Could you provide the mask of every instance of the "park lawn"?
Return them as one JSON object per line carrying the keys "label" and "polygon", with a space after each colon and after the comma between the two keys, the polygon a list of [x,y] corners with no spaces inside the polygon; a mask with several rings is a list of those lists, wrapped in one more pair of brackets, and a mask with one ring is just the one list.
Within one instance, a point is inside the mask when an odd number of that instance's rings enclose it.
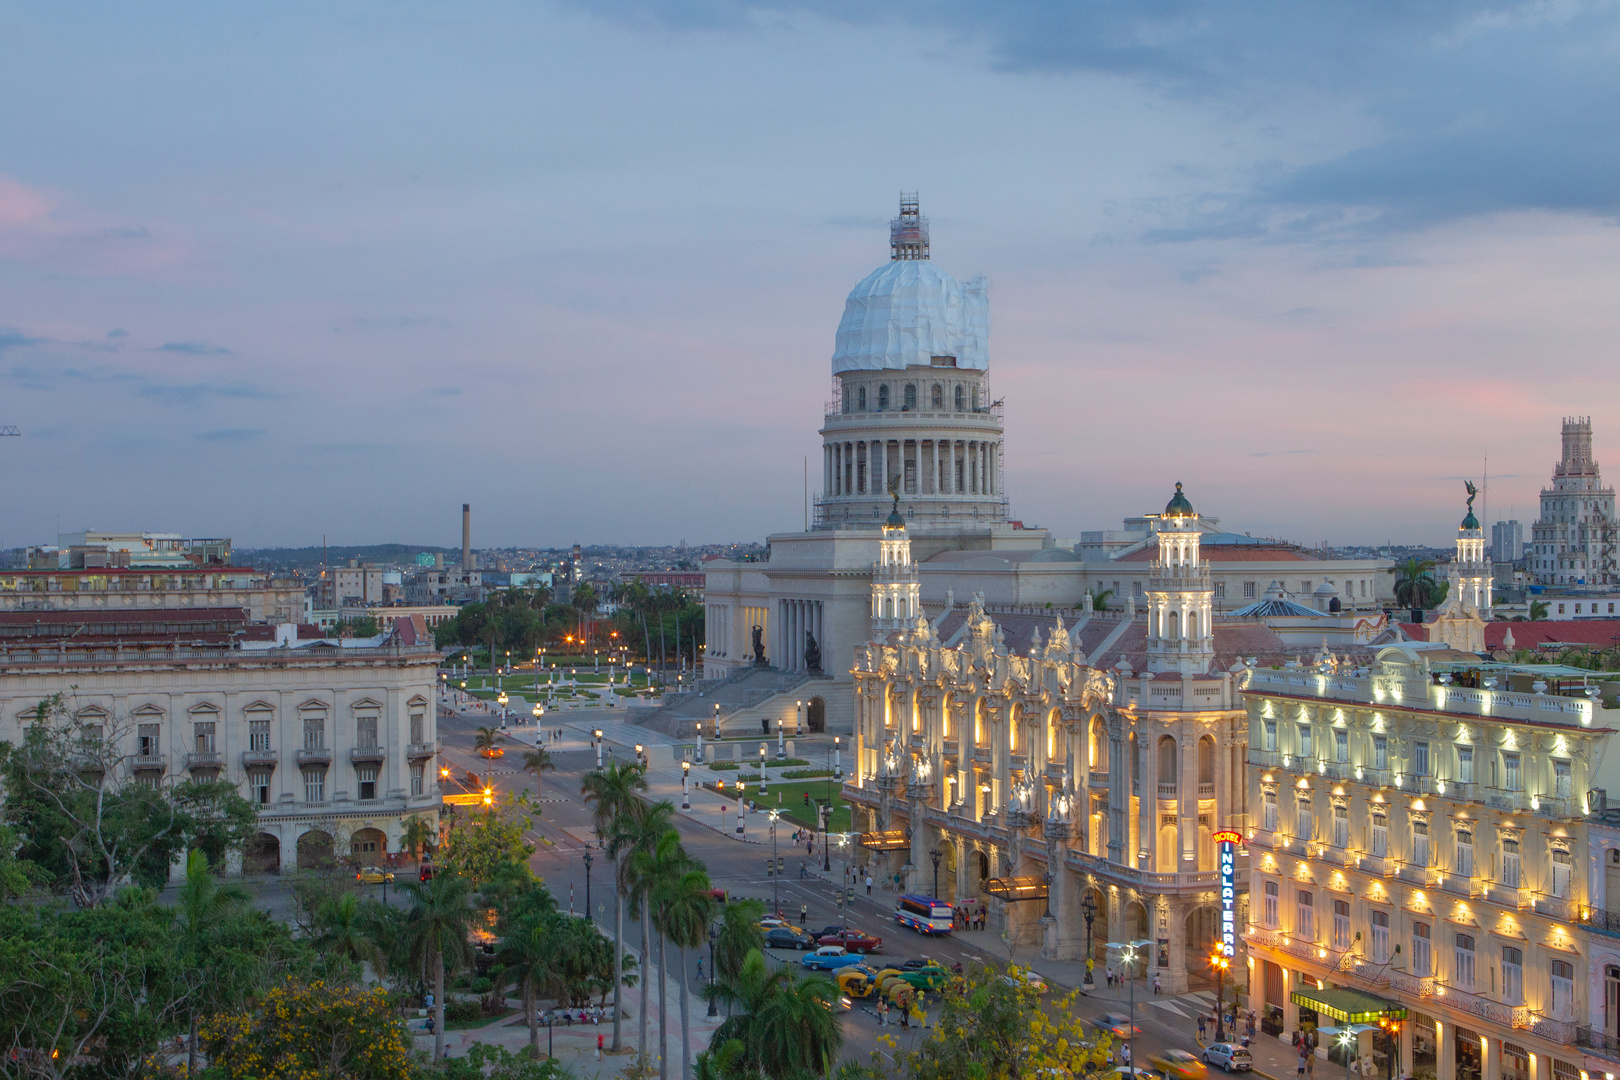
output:
{"label": "park lawn", "polygon": [[[818,781],[771,783],[766,797],[759,802],[766,808],[780,808],[785,818],[803,826],[815,827],[816,819],[814,804],[816,799],[825,799],[830,791],[834,808],[827,825],[830,832],[850,832],[852,819],[851,811],[839,794],[841,785],[836,781]],[[808,791],[812,804],[805,807],[802,795]]]}

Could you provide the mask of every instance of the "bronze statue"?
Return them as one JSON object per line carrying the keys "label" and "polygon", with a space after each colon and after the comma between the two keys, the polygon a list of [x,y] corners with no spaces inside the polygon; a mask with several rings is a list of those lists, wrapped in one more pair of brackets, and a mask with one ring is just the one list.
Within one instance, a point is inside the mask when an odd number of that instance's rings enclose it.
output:
{"label": "bronze statue", "polygon": [[1477,497],[1478,491],[1476,487],[1471,481],[1465,480],[1465,487],[1468,494],[1467,505],[1468,512],[1472,514],[1474,499]]}
{"label": "bronze statue", "polygon": [[807,644],[804,653],[804,658],[807,670],[812,673],[821,673],[821,650],[812,632],[806,631]]}
{"label": "bronze statue", "polygon": [[752,630],[752,645],[756,666],[766,666],[765,649],[762,636],[763,628],[759,625],[753,625]]}

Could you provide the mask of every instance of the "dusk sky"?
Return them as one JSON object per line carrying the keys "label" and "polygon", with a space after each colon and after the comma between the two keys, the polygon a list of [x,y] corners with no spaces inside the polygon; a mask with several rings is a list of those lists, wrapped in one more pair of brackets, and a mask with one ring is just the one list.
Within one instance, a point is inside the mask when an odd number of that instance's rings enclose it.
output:
{"label": "dusk sky", "polygon": [[1533,520],[1566,414],[1591,414],[1598,462],[1620,480],[1620,9],[1616,3],[826,3],[109,4],[9,3],[0,13],[0,417],[25,437],[0,440],[0,546],[53,542],[59,526],[231,535],[240,546],[386,542],[457,545],[461,502],[473,503],[475,545],[740,541],[802,526],[803,459],[816,485],[834,334],[850,286],[883,261],[899,190],[919,190],[941,268],[991,280],[990,386],[1006,403],[1007,484],[1014,516],[1068,538],[1162,506],[1179,479],[1198,508],[1237,530],[1301,541],[1450,543],[1462,513],[1463,483],[1490,461],[1489,519]]}

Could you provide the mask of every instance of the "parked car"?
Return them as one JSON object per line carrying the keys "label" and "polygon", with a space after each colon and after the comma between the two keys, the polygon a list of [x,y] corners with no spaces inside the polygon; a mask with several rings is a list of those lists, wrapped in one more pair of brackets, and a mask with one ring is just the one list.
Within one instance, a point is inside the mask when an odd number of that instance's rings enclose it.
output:
{"label": "parked car", "polygon": [[842,945],[851,952],[862,953],[877,953],[882,951],[882,939],[854,929],[844,929],[835,934],[824,936],[818,939],[818,945]]}
{"label": "parked car", "polygon": [[894,984],[899,983],[918,990],[937,991],[948,985],[957,977],[937,963],[929,963],[916,968],[909,969],[883,968],[877,972],[876,980],[886,993],[890,992]]}
{"label": "parked car", "polygon": [[1172,1049],[1150,1057],[1148,1062],[1172,1080],[1205,1080],[1209,1073],[1205,1064],[1188,1051]]}
{"label": "parked car", "polygon": [[426,883],[432,880],[435,875],[435,866],[431,863],[424,863],[419,867],[418,876],[420,882]]}
{"label": "parked car", "polygon": [[1130,1038],[1133,1033],[1140,1033],[1140,1027],[1133,1024],[1130,1017],[1126,1014],[1110,1013],[1105,1013],[1096,1020],[1096,1025],[1120,1038]]}
{"label": "parked car", "polygon": [[815,948],[815,943],[806,935],[802,934],[794,928],[784,926],[772,928],[766,931],[764,937],[767,948],[794,949],[805,951]]}
{"label": "parked car", "polygon": [[1208,1045],[1203,1052],[1202,1059],[1205,1065],[1218,1065],[1228,1072],[1253,1070],[1253,1060],[1249,1051],[1241,1046],[1231,1043],[1220,1042]]}
{"label": "parked car", "polygon": [[790,926],[790,923],[784,918],[777,916],[765,916],[758,921],[757,925],[763,930]]}
{"label": "parked car", "polygon": [[393,883],[395,876],[392,872],[374,867],[367,867],[361,869],[356,875],[356,880],[365,884]]}
{"label": "parked car", "polygon": [[[1023,984],[1039,994],[1046,994],[1049,988],[1042,977],[1036,972],[1025,969],[1019,973]],[[1019,979],[1010,974],[1001,977],[1008,985],[1019,986]]]}
{"label": "parked car", "polygon": [[503,757],[505,753],[505,748],[497,746],[480,747],[478,753],[482,756],[488,759],[493,759]]}
{"label": "parked car", "polygon": [[878,987],[876,972],[866,965],[851,965],[837,970],[834,974],[835,980],[843,996],[857,999],[869,997]]}
{"label": "parked car", "polygon": [[823,937],[836,935],[842,932],[845,928],[842,924],[837,924],[824,927],[819,930],[815,930],[811,932],[813,937],[818,940]]}
{"label": "parked car", "polygon": [[841,946],[822,946],[803,957],[801,962],[804,967],[814,970],[835,971],[844,967],[859,964],[863,958],[859,955],[849,952]]}

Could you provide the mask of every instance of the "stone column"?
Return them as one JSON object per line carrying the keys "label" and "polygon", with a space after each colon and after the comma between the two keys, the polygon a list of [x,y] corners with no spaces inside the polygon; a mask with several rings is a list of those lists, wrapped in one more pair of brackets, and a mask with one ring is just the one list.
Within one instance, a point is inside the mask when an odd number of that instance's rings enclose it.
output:
{"label": "stone column", "polygon": [[[1415,1044],[1415,1019],[1409,1018],[1400,1025],[1398,1070],[1403,1077],[1412,1075]],[[1529,1080],[1546,1080],[1546,1078],[1538,1075],[1536,1056],[1532,1055]]]}
{"label": "stone column", "polygon": [[[1163,935],[1169,939],[1168,949],[1169,967],[1158,969],[1163,978],[1162,992],[1171,995],[1185,993],[1188,988],[1186,925],[1187,901],[1160,896],[1158,914],[1168,914],[1168,933]],[[1160,936],[1155,927],[1155,941]]]}
{"label": "stone column", "polygon": [[1155,869],[1157,864],[1157,790],[1158,732],[1140,724],[1137,731],[1140,765],[1138,820],[1138,842],[1135,851],[1130,853],[1129,865],[1148,870]]}
{"label": "stone column", "polygon": [[[1178,735],[1179,762],[1178,777],[1178,828],[1179,850],[1177,872],[1197,870],[1199,823],[1197,737],[1181,731]],[[1183,697],[1191,694],[1191,682],[1183,681]]]}
{"label": "stone column", "polygon": [[1436,1031],[1436,1072],[1437,1080],[1455,1080],[1456,1062],[1456,1034],[1451,1028],[1450,1022],[1437,1019],[1435,1027]]}
{"label": "stone column", "polygon": [[1129,841],[1130,777],[1128,769],[1128,742],[1124,739],[1115,739],[1112,733],[1104,731],[1110,745],[1109,760],[1109,788],[1107,795],[1109,822],[1107,833],[1107,859],[1122,865],[1134,865],[1128,854]]}
{"label": "stone column", "polygon": [[1289,1044],[1293,1033],[1299,1027],[1299,1007],[1290,999],[1297,980],[1294,971],[1282,965],[1282,992],[1283,1026],[1279,1037],[1285,1045]]}
{"label": "stone column", "polygon": [[1493,1036],[1484,1036],[1481,1040],[1481,1073],[1483,1080],[1495,1080],[1501,1076],[1501,1040]]}

